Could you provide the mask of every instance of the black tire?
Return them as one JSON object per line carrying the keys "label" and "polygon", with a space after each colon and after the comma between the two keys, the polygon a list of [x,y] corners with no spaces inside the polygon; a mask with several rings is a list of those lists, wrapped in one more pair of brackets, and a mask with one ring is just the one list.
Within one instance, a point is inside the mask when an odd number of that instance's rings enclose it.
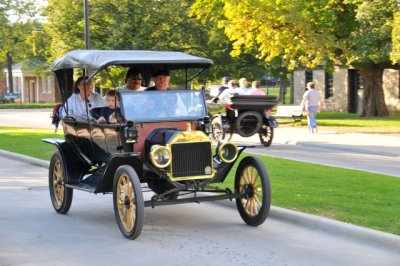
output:
{"label": "black tire", "polygon": [[53,154],[50,162],[49,171],[49,189],[51,201],[53,206],[57,213],[66,214],[69,210],[71,206],[73,195],[73,189],[65,186],[66,181],[66,172],[64,168],[64,163],[61,154],[57,152]]}
{"label": "black tire", "polygon": [[213,144],[217,144],[217,143],[225,138],[225,129],[223,128],[222,117],[219,115],[214,115],[211,120],[211,124],[213,125],[213,132],[211,135],[211,139],[213,142]]}
{"label": "black tire", "polygon": [[255,111],[247,111],[245,112],[240,114],[236,120],[235,121],[235,125],[236,133],[243,137],[248,137],[252,136],[260,131],[263,121],[262,117],[260,113]]}
{"label": "black tire", "polygon": [[235,181],[235,191],[241,195],[241,197],[236,199],[236,204],[240,215],[246,224],[253,226],[257,226],[263,223],[266,219],[269,213],[271,202],[271,191],[269,179],[269,176],[265,167],[259,158],[249,156],[244,158],[239,164],[236,172]]}
{"label": "black tire", "polygon": [[273,136],[274,133],[273,128],[268,125],[264,124],[261,128],[259,134],[260,141],[261,143],[264,147],[268,147],[272,144]]}
{"label": "black tire", "polygon": [[117,223],[122,234],[127,238],[132,240],[138,237],[141,233],[143,228],[144,214],[144,201],[139,179],[135,170],[130,165],[123,165],[118,168],[114,176],[113,191],[113,195],[114,211]]}

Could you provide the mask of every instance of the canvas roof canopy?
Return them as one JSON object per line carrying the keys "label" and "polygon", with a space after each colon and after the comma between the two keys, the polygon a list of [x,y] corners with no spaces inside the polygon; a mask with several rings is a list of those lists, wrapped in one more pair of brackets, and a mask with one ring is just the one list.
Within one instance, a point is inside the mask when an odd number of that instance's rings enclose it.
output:
{"label": "canvas roof canopy", "polygon": [[209,68],[213,63],[213,61],[209,59],[195,56],[180,52],[162,51],[128,50],[75,50],[69,52],[54,62],[53,71],[56,71],[64,69],[79,68],[89,69],[96,72],[110,65],[150,65],[154,68],[176,69],[185,68]]}
{"label": "canvas roof canopy", "polygon": [[[144,73],[145,79],[149,80],[153,72],[158,69],[176,70],[177,69],[196,69],[196,73],[192,78],[205,71],[213,65],[213,61],[209,59],[190,55],[182,52],[162,51],[132,50],[74,50],[65,54],[62,58],[56,59],[53,65],[53,71],[55,72],[59,91],[64,103],[73,92],[73,77],[74,69],[84,69],[90,79],[95,76],[99,72],[109,66],[116,65],[127,67],[135,66],[140,68]],[[188,82],[188,75],[186,79]]]}

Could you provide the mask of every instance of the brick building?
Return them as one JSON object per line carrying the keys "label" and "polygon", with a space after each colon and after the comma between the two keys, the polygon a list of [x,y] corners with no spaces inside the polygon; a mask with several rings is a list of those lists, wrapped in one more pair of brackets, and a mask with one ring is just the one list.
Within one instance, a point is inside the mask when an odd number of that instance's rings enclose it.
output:
{"label": "brick building", "polygon": [[[13,82],[14,88],[13,92],[20,94],[22,103],[53,103],[61,101],[61,97],[56,87],[54,76],[52,75],[45,76],[34,73],[33,69],[26,66],[22,63],[18,63],[12,65]],[[8,72],[6,68],[4,70],[6,81],[6,86],[5,91],[8,92]]]}

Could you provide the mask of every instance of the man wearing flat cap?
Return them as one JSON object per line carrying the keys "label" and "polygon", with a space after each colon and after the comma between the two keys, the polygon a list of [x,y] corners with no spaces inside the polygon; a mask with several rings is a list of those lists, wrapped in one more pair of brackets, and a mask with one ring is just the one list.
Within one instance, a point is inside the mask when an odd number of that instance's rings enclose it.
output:
{"label": "man wearing flat cap", "polygon": [[141,86],[143,77],[142,72],[141,70],[135,67],[132,67],[128,69],[128,70],[125,77],[125,81],[126,85],[123,86],[118,88],[117,89],[121,91],[143,91],[147,88]]}
{"label": "man wearing flat cap", "polygon": [[170,74],[168,70],[166,69],[158,69],[153,73],[153,77],[155,85],[146,89],[147,91],[156,90],[169,90]]}

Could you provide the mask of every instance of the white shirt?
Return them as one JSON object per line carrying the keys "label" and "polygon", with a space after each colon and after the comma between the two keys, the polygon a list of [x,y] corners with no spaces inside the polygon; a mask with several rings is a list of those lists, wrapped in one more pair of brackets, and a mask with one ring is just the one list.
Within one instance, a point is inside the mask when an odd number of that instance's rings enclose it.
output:
{"label": "white shirt", "polygon": [[123,85],[123,86],[116,88],[116,90],[121,91],[143,91],[147,89],[147,87],[145,87],[141,86],[138,90],[134,90],[128,89],[126,85]]}
{"label": "white shirt", "polygon": [[[71,95],[65,105],[68,110],[68,115],[71,115],[81,119],[86,120],[88,119],[86,111],[86,105],[85,100],[82,99],[79,93],[78,93]],[[105,101],[103,97],[99,94],[95,93],[91,93],[87,100],[88,100],[88,112],[92,109],[97,107],[101,107],[105,106]],[[63,110],[63,116],[65,116],[66,115],[65,108]],[[90,117],[90,112],[89,115]]]}
{"label": "white shirt", "polygon": [[303,98],[307,100],[307,105],[310,106],[318,106],[318,104],[320,96],[320,92],[318,90],[314,89],[309,89],[304,93]]}
{"label": "white shirt", "polygon": [[238,88],[232,89],[233,88],[229,88],[227,89],[226,89],[218,96],[219,100],[223,102],[227,102],[229,100],[229,96],[233,95],[234,94],[241,94],[241,92]]}

